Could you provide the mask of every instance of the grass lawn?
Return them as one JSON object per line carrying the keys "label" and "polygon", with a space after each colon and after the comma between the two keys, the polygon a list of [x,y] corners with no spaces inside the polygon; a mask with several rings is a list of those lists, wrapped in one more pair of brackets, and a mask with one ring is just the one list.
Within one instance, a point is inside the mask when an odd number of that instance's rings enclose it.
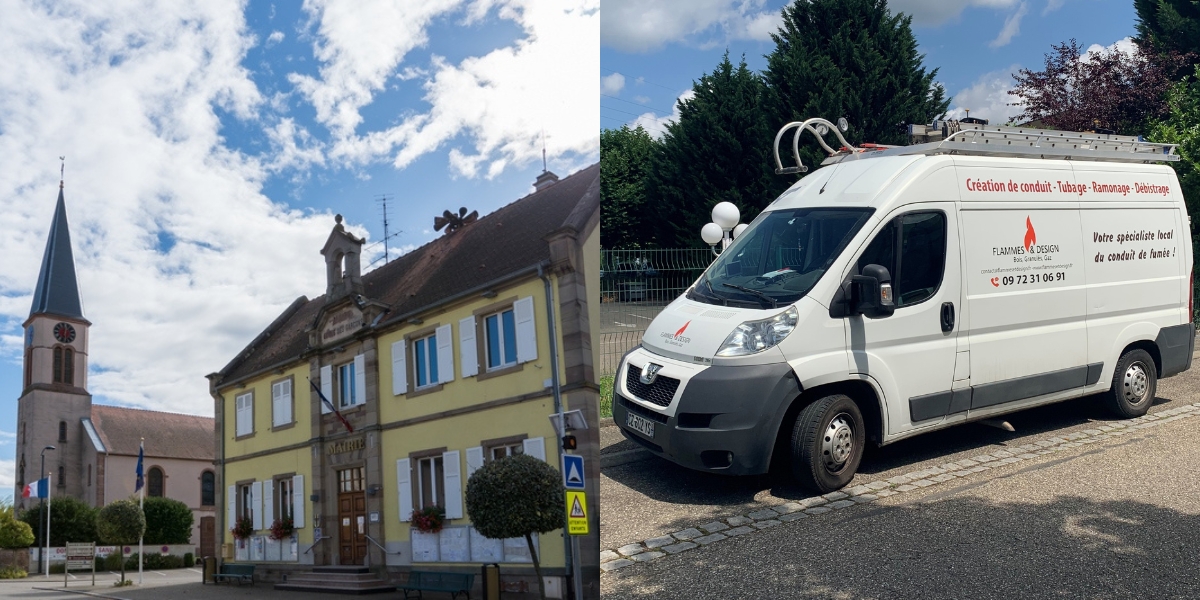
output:
{"label": "grass lawn", "polygon": [[612,417],[613,388],[614,382],[614,376],[610,375],[600,378],[600,418],[607,418]]}

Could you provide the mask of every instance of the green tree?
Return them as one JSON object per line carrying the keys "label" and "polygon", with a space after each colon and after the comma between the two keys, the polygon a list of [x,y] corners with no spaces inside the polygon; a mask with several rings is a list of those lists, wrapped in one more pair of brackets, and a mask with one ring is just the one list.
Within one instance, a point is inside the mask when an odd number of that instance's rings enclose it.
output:
{"label": "green tree", "polygon": [[1152,48],[1157,52],[1173,52],[1183,55],[1192,54],[1188,62],[1194,65],[1200,58],[1200,5],[1194,0],[1134,0],[1134,6],[1137,16],[1135,27],[1138,34],[1135,40],[1140,46]]}
{"label": "green tree", "polygon": [[539,560],[532,539],[532,533],[546,533],[563,527],[565,518],[564,495],[559,472],[546,462],[527,455],[516,455],[487,463],[473,473],[467,483],[466,506],[471,523],[481,535],[493,539],[525,537],[532,558],[542,600],[546,598]]}
{"label": "green tree", "polygon": [[[1200,207],[1200,146],[1200,67],[1196,67],[1194,75],[1190,80],[1177,83],[1168,94],[1169,115],[1151,128],[1148,138],[1154,142],[1180,144],[1176,151],[1181,157],[1180,161],[1170,163],[1177,173],[1189,214],[1196,215]],[[1192,238],[1194,255],[1200,255],[1200,247],[1194,234]]]}
{"label": "green tree", "polygon": [[[927,123],[946,112],[950,102],[941,86],[935,82],[938,69],[926,70],[911,28],[911,17],[890,11],[885,0],[797,0],[783,9],[783,21],[780,31],[772,36],[777,48],[767,56],[768,66],[765,75],[773,129],[786,123],[819,116],[833,121],[844,116],[851,126],[845,137],[852,144],[868,143],[907,144],[906,124]],[[801,158],[811,171],[827,156],[811,138],[801,146]],[[828,135],[830,146],[836,146],[832,135]]]}
{"label": "green tree", "polygon": [[705,247],[699,233],[703,225],[711,221],[711,207],[722,201],[732,202],[741,210],[744,222],[749,222],[794,180],[774,175],[772,142],[778,120],[769,115],[764,104],[765,87],[762,78],[747,67],[744,57],[735,68],[726,52],[718,66],[693,84],[693,97],[679,101],[679,119],[669,124],[655,154],[652,173],[647,186],[648,203],[653,207],[639,216],[653,222],[658,230],[658,244],[669,247]]}
{"label": "green tree", "polygon": [[[97,539],[95,524],[96,510],[82,501],[72,497],[64,496],[51,498],[49,503],[50,517],[50,538],[51,546],[62,546],[69,542],[91,542]],[[20,519],[30,526],[35,535],[35,546],[44,546],[44,525],[43,506],[37,504],[21,513]]]}
{"label": "green tree", "polygon": [[29,524],[17,519],[14,514],[14,508],[11,502],[0,501],[0,548],[13,549],[26,548],[34,544],[35,539],[32,528]]}
{"label": "green tree", "polygon": [[194,515],[185,503],[173,499],[162,497],[149,497],[144,499],[144,512],[146,524],[145,543],[158,545],[165,544],[189,544],[194,522]]}
{"label": "green tree", "polygon": [[[96,515],[95,522],[95,528],[101,542],[122,546],[136,542],[142,537],[146,530],[146,519],[137,502],[129,499],[115,501],[100,509]],[[122,574],[121,585],[125,583],[125,565],[122,561]]]}
{"label": "green tree", "polygon": [[654,139],[640,125],[632,129],[625,125],[618,129],[606,129],[601,132],[601,170],[600,183],[602,212],[601,217],[601,246],[606,249],[638,249],[653,246],[655,237],[654,220],[647,213],[646,190],[645,186],[655,145]]}

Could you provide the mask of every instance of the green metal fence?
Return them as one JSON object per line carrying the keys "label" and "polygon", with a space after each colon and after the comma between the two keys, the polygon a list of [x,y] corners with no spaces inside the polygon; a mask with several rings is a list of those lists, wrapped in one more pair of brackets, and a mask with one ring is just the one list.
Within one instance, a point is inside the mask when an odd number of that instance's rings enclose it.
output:
{"label": "green metal fence", "polygon": [[652,250],[601,250],[601,362],[599,371],[601,377],[614,374],[620,359],[628,350],[638,345],[649,323],[663,308],[687,289],[709,265],[715,257],[710,249],[656,249]]}

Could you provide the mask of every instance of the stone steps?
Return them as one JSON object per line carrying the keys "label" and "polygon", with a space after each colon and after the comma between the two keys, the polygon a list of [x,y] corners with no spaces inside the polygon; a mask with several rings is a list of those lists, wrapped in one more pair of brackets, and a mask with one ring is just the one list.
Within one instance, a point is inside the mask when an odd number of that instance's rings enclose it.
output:
{"label": "stone steps", "polygon": [[314,567],[311,571],[288,574],[287,581],[275,584],[273,589],[280,590],[357,595],[381,593],[394,593],[397,589],[395,585],[379,577],[364,566],[334,566]]}

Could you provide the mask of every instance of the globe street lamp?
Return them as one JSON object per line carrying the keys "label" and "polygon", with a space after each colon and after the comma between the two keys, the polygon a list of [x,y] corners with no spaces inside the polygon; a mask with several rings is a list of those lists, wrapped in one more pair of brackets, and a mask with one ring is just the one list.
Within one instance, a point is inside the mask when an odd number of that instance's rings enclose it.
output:
{"label": "globe street lamp", "polygon": [[[39,489],[39,496],[42,520],[39,524],[41,528],[41,536],[44,542],[45,551],[39,549],[39,572],[44,572],[43,563],[46,559],[44,555],[49,550],[49,541],[46,537],[46,529],[45,525],[48,524],[48,518],[45,507],[45,498]],[[45,475],[44,461],[45,463],[45,452],[48,450],[54,451],[56,446],[48,445],[41,452],[41,473]]]}
{"label": "globe street lamp", "polygon": [[717,243],[721,244],[721,250],[727,249],[734,239],[744,231],[747,225],[738,223],[740,216],[740,211],[735,205],[729,202],[720,202],[714,206],[711,214],[713,221],[702,228],[700,237],[711,247],[714,254],[720,253],[716,248]]}

